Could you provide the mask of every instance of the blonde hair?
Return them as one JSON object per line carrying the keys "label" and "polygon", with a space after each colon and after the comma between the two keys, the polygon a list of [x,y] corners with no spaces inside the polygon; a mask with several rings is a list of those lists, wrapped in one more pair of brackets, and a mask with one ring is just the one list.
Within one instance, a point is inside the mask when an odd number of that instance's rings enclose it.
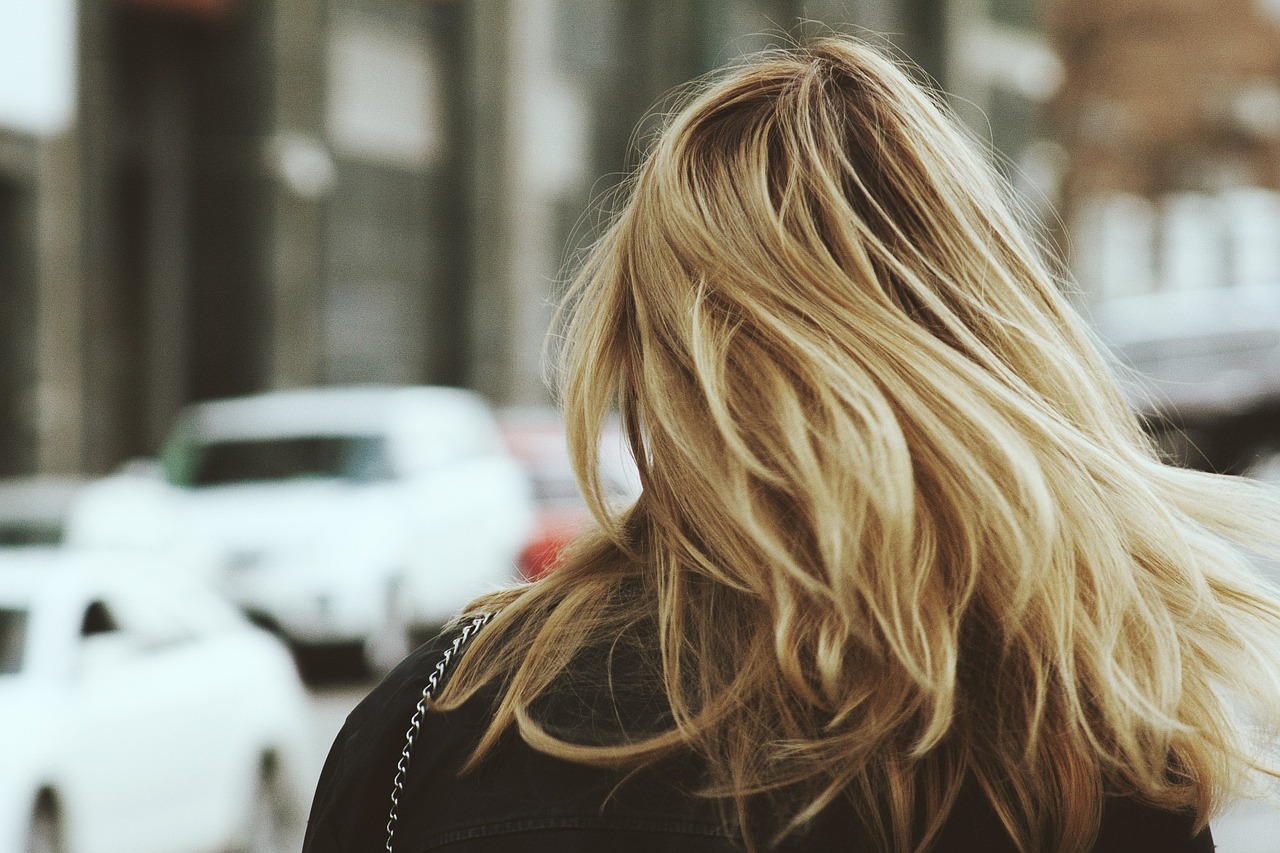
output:
{"label": "blonde hair", "polygon": [[[629,188],[629,195],[574,283],[561,386],[575,464],[600,525],[548,579],[476,602],[502,611],[465,658],[442,704],[454,708],[487,682],[499,681],[502,698],[474,761],[480,761],[512,726],[535,748],[575,761],[628,766],[688,748],[704,756],[714,776],[706,793],[733,802],[745,832],[788,833],[843,796],[887,850],[927,849],[967,779],[978,786],[1022,850],[1084,851],[1097,832],[1104,795],[1131,796],[1163,808],[1191,810],[1202,825],[1257,765],[1237,705],[1269,721],[1280,706],[1280,606],[1238,547],[1274,548],[1280,504],[1263,485],[1166,466],[1156,456],[1097,349],[1015,214],[1004,185],[946,109],[882,54],[852,39],[837,37],[754,57],[707,85],[667,122]],[[671,710],[669,729],[598,745],[542,723],[534,709],[586,648],[608,645],[646,619],[657,635],[656,675]],[[634,507],[610,508],[597,473],[599,426],[615,407],[622,415],[644,487]],[[786,817],[772,825],[751,804],[760,796]]]}

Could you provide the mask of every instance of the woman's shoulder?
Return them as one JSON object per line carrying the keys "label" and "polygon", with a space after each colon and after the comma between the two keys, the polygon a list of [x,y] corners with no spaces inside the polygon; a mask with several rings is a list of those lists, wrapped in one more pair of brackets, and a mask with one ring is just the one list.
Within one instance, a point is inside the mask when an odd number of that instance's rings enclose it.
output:
{"label": "woman's shoulder", "polygon": [[329,750],[314,796],[304,846],[305,853],[319,853],[380,848],[385,840],[393,793],[411,727],[416,716],[422,726],[430,728],[430,721],[422,714],[424,690],[439,687],[472,635],[488,620],[487,616],[471,618],[450,627],[406,657],[351,711]]}
{"label": "woman's shoulder", "polygon": [[[557,850],[596,850],[604,839],[617,850],[727,851],[738,849],[715,803],[691,794],[702,780],[689,756],[679,756],[639,770],[596,766],[564,760],[533,749],[514,731],[507,731],[494,751],[468,772],[462,771],[491,721],[500,685],[489,684],[456,707],[419,711],[420,696],[447,658],[465,653],[461,626],[415,652],[383,680],[351,714],[331,749],[314,800],[303,853],[330,853],[383,848],[398,772],[402,783],[395,827],[396,849],[518,850],[556,838]],[[576,689],[559,693],[548,715],[586,735],[614,736],[621,719],[617,708],[604,709],[601,698]],[[639,696],[630,698],[624,713],[638,723],[653,709]],[[415,713],[421,718],[408,761],[401,760]],[[443,667],[447,678],[452,660]]]}
{"label": "woman's shoulder", "polygon": [[350,712],[338,739],[356,747],[353,751],[363,754],[362,746],[373,739],[382,740],[392,735],[399,740],[405,740],[411,723],[423,720],[428,690],[433,695],[437,695],[471,639],[490,619],[492,614],[485,613],[467,618],[450,626],[411,653],[382,679],[379,684]]}
{"label": "woman's shoulder", "polygon": [[[633,774],[569,762],[534,750],[510,732],[496,752],[471,773],[460,772],[492,718],[498,687],[487,688],[449,712],[419,712],[423,689],[446,678],[475,630],[470,621],[451,628],[407,657],[350,714],[329,753],[314,800],[303,853],[334,853],[383,847],[398,772],[402,772],[403,791],[396,836],[415,849],[451,849],[466,838],[465,850],[522,849],[510,846],[531,833],[547,840],[554,833],[561,845],[611,837],[611,846],[635,841],[637,833],[653,845],[666,838],[683,851],[737,849],[733,831],[726,829],[723,811],[709,800],[691,795],[701,776],[688,755]],[[1112,799],[1105,804],[1096,853],[1213,853],[1209,832],[1194,836],[1190,818],[1128,800]],[[646,663],[623,659],[619,675],[634,673],[635,694],[608,708],[584,680],[561,694],[550,716],[585,733],[588,725],[612,721],[607,736],[632,727],[623,718],[652,723],[665,715],[653,704],[653,690],[640,689],[650,673]],[[988,802],[970,786],[933,848],[940,853],[978,848],[995,853],[1016,850]],[[782,846],[790,851],[823,850],[862,831],[849,812],[838,807],[826,810],[809,830]],[[403,750],[416,713],[422,721],[406,768],[402,771]]]}

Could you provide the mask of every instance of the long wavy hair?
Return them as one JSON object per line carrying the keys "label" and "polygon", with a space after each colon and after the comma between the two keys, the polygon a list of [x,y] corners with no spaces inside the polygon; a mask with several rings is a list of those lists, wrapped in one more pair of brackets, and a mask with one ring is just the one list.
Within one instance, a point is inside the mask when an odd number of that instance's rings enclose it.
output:
{"label": "long wavy hair", "polygon": [[[943,105],[885,55],[853,39],[833,37],[752,57],[707,83],[667,120],[574,283],[568,305],[561,385],[574,465],[599,524],[547,579],[478,600],[474,608],[501,611],[468,653],[440,705],[454,708],[486,684],[499,683],[501,697],[474,764],[514,728],[535,748],[574,761],[627,767],[692,749],[711,770],[704,793],[732,804],[750,846],[767,845],[845,797],[884,850],[926,850],[965,784],[984,795],[1022,851],[1085,851],[1096,835],[1105,796],[1129,796],[1206,821],[1259,767],[1252,734],[1272,725],[1280,703],[1280,604],[1251,566],[1249,551],[1276,553],[1280,503],[1267,486],[1162,464],[997,174]],[[588,648],[607,648],[648,625],[654,683],[670,708],[662,728],[601,743],[547,723],[537,708]],[[620,412],[644,489],[632,507],[611,507],[597,471],[601,423]]]}

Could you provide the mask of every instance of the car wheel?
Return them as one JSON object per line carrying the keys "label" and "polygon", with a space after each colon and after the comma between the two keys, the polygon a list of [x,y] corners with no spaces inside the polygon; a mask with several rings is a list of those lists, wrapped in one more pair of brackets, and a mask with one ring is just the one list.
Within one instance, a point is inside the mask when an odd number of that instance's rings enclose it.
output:
{"label": "car wheel", "polygon": [[409,622],[403,582],[397,578],[388,582],[385,597],[384,613],[382,623],[364,643],[364,656],[367,667],[372,674],[379,676],[385,675],[413,650],[412,627]]}
{"label": "car wheel", "polygon": [[291,834],[288,803],[278,779],[278,774],[272,762],[265,760],[259,770],[244,834],[244,844],[236,853],[281,853],[295,848]]}
{"label": "car wheel", "polygon": [[33,811],[29,828],[25,853],[61,853],[64,849],[61,827],[56,807],[50,801],[42,800]]}

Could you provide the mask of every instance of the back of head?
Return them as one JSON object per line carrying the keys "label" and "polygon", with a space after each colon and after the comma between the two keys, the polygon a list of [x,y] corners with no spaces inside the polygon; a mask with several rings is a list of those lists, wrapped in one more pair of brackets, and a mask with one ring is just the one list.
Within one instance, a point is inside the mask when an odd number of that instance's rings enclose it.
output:
{"label": "back of head", "polygon": [[[504,597],[512,631],[531,631],[497,726],[514,722],[542,748],[582,759],[585,749],[539,729],[525,710],[576,647],[644,612],[658,626],[663,684],[676,723],[673,737],[594,753],[601,761],[645,757],[680,742],[709,756],[723,792],[744,802],[750,792],[777,792],[799,824],[836,796],[847,796],[894,849],[926,843],[964,779],[980,785],[1024,850],[1083,850],[1094,832],[1104,790],[1206,815],[1248,762],[1219,688],[1271,701],[1280,690],[1265,638],[1277,638],[1280,611],[1228,539],[1262,543],[1279,528],[1276,500],[1255,485],[1172,469],[1157,461],[1100,355],[1009,205],[1006,188],[945,108],[884,55],[850,38],[829,38],[799,49],[759,54],[710,83],[669,119],[629,188],[629,195],[575,283],[562,383],[575,460],[604,528],[545,583]],[[645,487],[637,505],[615,516],[604,503],[595,472],[599,425],[614,406],[623,414]],[[640,579],[645,595],[620,598],[607,592],[628,579]],[[522,630],[516,614],[540,609],[557,617]],[[498,665],[480,653],[470,681],[492,675]]]}

